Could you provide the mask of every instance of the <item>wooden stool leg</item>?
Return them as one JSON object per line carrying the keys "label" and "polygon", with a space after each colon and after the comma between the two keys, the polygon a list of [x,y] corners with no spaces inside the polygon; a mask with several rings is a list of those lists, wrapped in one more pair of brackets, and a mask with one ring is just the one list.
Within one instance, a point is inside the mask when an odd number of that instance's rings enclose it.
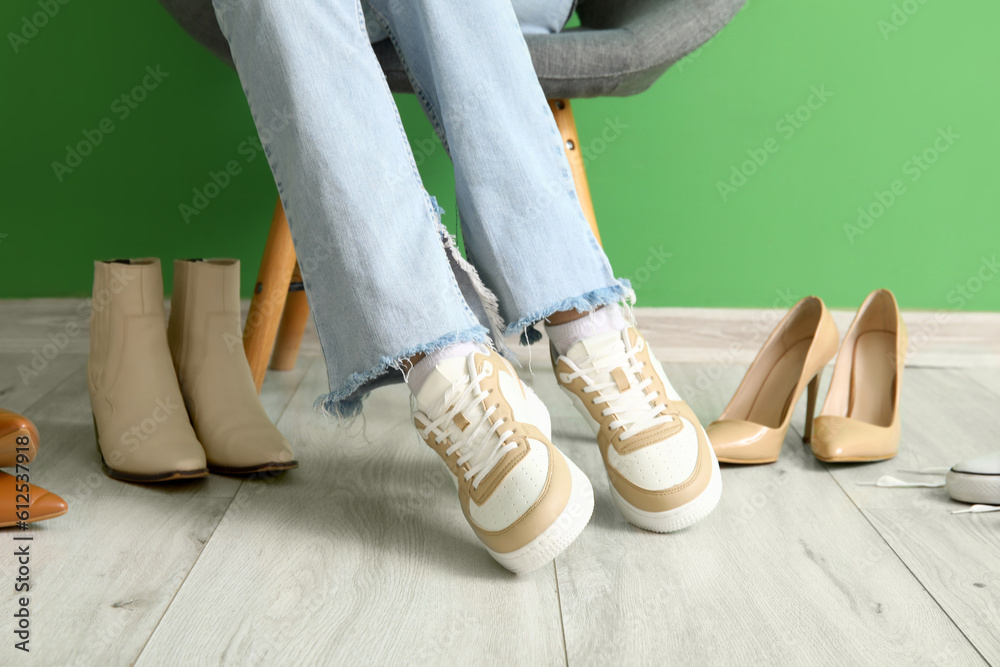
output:
{"label": "wooden stool leg", "polygon": [[255,288],[244,329],[244,347],[258,393],[261,388],[284,308],[296,261],[296,256],[287,220],[279,198],[272,220]]}
{"label": "wooden stool leg", "polygon": [[310,314],[307,298],[298,264],[296,264],[279,328],[270,366],[272,370],[284,371],[294,369],[297,357],[304,333]]}
{"label": "wooden stool leg", "polygon": [[601,240],[594,211],[575,122],[570,101],[565,99],[550,99],[548,102],[560,131],[575,183],[579,201],[596,239],[600,244]]}

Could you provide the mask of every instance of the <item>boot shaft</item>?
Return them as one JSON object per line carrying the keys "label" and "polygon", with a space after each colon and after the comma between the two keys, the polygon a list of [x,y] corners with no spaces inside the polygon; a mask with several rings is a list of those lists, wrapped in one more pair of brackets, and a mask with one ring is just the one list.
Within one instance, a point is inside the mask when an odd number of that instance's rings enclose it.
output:
{"label": "boot shaft", "polygon": [[139,316],[158,317],[166,324],[164,312],[162,274],[159,260],[154,258],[95,261],[95,273],[90,316],[90,349],[89,364],[92,381],[99,383],[101,374],[108,361],[109,345],[113,338],[113,331],[122,329],[122,322],[125,318]]}
{"label": "boot shaft", "polygon": [[184,375],[212,349],[219,349],[220,342],[228,352],[242,352],[242,339],[240,307],[239,261],[232,259],[174,260],[174,281],[168,329],[170,348],[179,377]]}
{"label": "boot shaft", "polygon": [[96,262],[90,333],[90,356],[88,364],[89,390],[97,440],[105,464],[112,476],[131,481],[156,481],[204,476],[207,472],[204,452],[196,437],[185,408],[168,347],[160,261],[155,258]]}
{"label": "boot shaft", "polygon": [[170,350],[186,407],[211,469],[236,474],[265,470],[283,470],[296,466],[290,445],[272,423],[260,403],[243,347],[239,290],[239,261],[230,259],[178,260],[174,262],[174,283],[168,332]]}
{"label": "boot shaft", "polygon": [[190,315],[207,312],[240,314],[240,260],[230,259],[193,259],[191,260],[174,260],[174,278],[171,302],[171,314],[178,310],[182,318],[179,324]]}

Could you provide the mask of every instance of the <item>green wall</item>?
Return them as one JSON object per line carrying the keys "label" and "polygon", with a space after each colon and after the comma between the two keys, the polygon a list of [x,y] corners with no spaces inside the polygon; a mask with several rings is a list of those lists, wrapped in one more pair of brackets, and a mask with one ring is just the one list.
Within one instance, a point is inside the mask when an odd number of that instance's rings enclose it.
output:
{"label": "green wall", "polygon": [[[768,306],[815,292],[833,306],[854,307],[874,287],[890,286],[906,308],[1000,310],[1000,191],[998,187],[1000,4],[989,0],[842,0],[836,3],[754,0],[719,37],[667,73],[651,90],[635,98],[578,101],[575,107],[605,246],[618,273],[634,278],[642,306]],[[266,163],[252,147],[254,129],[236,76],[185,35],[154,0],[5,0],[0,7],[0,188],[0,297],[84,295],[89,291],[93,258],[154,255],[159,257],[236,256],[244,262],[244,289],[251,288],[276,194]],[[454,211],[454,193],[448,160],[411,96],[398,99],[428,188],[449,211]],[[178,209],[232,160],[242,169],[203,211],[186,223]],[[88,137],[101,142],[69,172],[52,166],[67,162],[66,147]],[[145,81],[150,89],[133,109],[120,97]],[[53,15],[37,31],[24,27],[45,5]],[[147,73],[147,66],[166,74],[158,81]],[[444,219],[454,230],[454,213]]]}

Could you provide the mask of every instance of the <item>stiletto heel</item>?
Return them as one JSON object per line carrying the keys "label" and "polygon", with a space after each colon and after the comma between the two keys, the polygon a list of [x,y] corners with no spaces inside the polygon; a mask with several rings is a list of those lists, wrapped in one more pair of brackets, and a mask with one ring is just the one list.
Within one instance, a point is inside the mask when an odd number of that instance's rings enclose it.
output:
{"label": "stiletto heel", "polygon": [[719,462],[750,464],[770,463],[777,460],[791,420],[795,405],[808,385],[807,421],[803,437],[808,441],[812,436],[812,423],[822,369],[836,353],[839,336],[831,315],[819,298],[812,296],[804,299],[794,306],[773,331],[758,354],[729,404],[718,420],[709,425],[707,432]]}
{"label": "stiletto heel", "polygon": [[822,370],[813,377],[809,383],[807,389],[807,402],[805,423],[803,435],[803,441],[809,443],[812,437],[814,416],[822,374]]}

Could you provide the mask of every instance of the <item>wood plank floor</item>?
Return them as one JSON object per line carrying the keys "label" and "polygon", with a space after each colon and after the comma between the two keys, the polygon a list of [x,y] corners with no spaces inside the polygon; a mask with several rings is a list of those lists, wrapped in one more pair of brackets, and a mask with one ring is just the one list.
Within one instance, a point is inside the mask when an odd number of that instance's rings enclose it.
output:
{"label": "wood plank floor", "polygon": [[[1000,664],[1000,513],[958,516],[944,489],[880,489],[857,484],[905,469],[939,467],[1000,447],[1000,378],[995,355],[982,340],[928,338],[922,363],[907,369],[903,387],[903,443],[898,458],[877,464],[834,466],[816,461],[800,438],[805,406],[799,405],[778,464],[723,468],[724,494],[717,511],[694,527],[668,536],[646,533],[627,525],[612,505],[600,456],[587,428],[558,389],[540,346],[522,372],[552,411],[556,443],[593,479],[596,497],[595,515],[584,533],[553,565],[521,578],[508,574],[485,553],[466,524],[449,481],[433,453],[419,443],[408,421],[408,392],[399,385],[374,392],[361,419],[350,425],[333,424],[312,412],[312,401],[325,390],[325,366],[309,340],[295,371],[268,374],[261,399],[295,448],[302,467],[270,482],[217,477],[173,486],[131,486],[103,477],[95,450],[85,376],[87,332],[71,336],[55,354],[31,365],[40,341],[80,319],[77,300],[0,302],[0,404],[34,418],[44,439],[31,480],[64,496],[71,506],[68,515],[32,527],[31,656],[13,650],[12,595],[0,598],[0,664],[81,665],[539,664],[962,665]],[[758,341],[720,359],[739,333],[763,318],[759,313],[660,310],[638,313],[671,378],[706,423],[718,415],[737,385]],[[0,586],[14,585],[13,530],[0,531]],[[989,316],[964,331],[991,331],[996,318]],[[698,329],[713,321],[711,337],[699,349]]]}

